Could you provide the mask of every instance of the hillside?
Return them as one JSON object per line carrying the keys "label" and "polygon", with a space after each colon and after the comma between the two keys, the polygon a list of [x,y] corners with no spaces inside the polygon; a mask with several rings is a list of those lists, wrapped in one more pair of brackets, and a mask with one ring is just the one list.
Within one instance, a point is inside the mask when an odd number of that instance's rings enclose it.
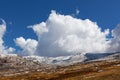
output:
{"label": "hillside", "polygon": [[1,75],[0,80],[120,80],[120,61],[118,60],[115,60],[111,61],[105,61],[95,62],[91,62],[82,64],[78,63],[80,64],[76,64],[68,66],[61,67],[59,66],[53,69],[42,71],[42,72],[38,70],[39,71],[33,71],[31,70],[28,72],[23,73],[15,75],[6,76],[2,76]]}
{"label": "hillside", "polygon": [[77,55],[65,57],[49,58],[45,58],[36,56],[28,57],[24,57],[16,55],[0,55],[0,80],[120,80],[120,53],[114,53],[110,54],[93,54]]}

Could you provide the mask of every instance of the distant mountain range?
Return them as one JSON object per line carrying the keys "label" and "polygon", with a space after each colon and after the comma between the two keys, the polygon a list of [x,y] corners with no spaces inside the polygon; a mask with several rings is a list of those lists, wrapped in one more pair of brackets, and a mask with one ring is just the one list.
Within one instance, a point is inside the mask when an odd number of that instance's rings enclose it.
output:
{"label": "distant mountain range", "polygon": [[19,63],[17,64],[24,62],[26,62],[27,65],[29,62],[45,65],[55,65],[64,66],[71,65],[75,63],[81,63],[93,61],[107,60],[111,60],[120,59],[120,52],[115,52],[113,53],[90,53],[80,54],[67,56],[53,57],[49,57],[33,56],[20,56],[16,54],[0,54],[0,60],[1,60],[0,62],[3,63],[11,63],[12,65],[13,61],[15,63]]}

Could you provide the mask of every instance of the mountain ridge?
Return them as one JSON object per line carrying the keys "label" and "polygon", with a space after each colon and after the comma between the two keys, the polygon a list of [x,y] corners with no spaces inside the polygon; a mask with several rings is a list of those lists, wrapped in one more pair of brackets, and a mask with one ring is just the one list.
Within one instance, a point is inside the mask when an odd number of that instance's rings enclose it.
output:
{"label": "mountain ridge", "polygon": [[[75,68],[75,73],[77,71],[75,67],[78,65],[78,68],[82,67],[80,66],[87,65],[88,65],[92,67],[92,66],[100,64],[101,65],[106,66],[106,64],[109,64],[113,66],[115,65],[119,65],[120,59],[120,53],[114,53],[98,54],[102,56],[100,56],[96,55],[99,53],[94,54],[90,53],[85,53],[87,54],[81,54],[66,56],[57,57],[51,58],[53,57],[46,58],[48,57],[32,56],[22,56],[11,54],[0,55],[0,77],[16,76],[34,73],[38,72],[39,73],[53,74],[57,72],[58,72],[57,75],[60,72],[62,72],[67,69],[71,66],[76,66],[71,68]],[[83,68],[83,72],[87,70],[88,70],[89,67],[85,68],[84,66]],[[78,69],[78,73],[79,71],[79,69]],[[52,79],[55,80],[57,79]],[[45,80],[44,78],[43,80]],[[102,63],[104,64],[101,64]]]}

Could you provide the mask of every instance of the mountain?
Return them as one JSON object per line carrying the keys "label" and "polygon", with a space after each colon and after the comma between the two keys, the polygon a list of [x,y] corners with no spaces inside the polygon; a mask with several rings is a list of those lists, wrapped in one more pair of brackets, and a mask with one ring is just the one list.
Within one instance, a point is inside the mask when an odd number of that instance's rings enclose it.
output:
{"label": "mountain", "polygon": [[84,62],[86,58],[85,54],[78,54],[76,55],[65,56],[55,57],[47,57],[33,56],[25,56],[24,58],[28,60],[31,60],[35,62],[39,62],[45,64],[47,64],[52,65],[50,64],[55,65],[60,65],[58,66],[62,65],[66,66],[69,65],[80,62]]}
{"label": "mountain", "polygon": [[51,65],[49,64],[55,65],[64,66],[71,65],[75,63],[81,63],[94,61],[107,60],[112,59],[110,60],[114,59],[118,59],[118,57],[120,54],[119,52],[116,52],[112,53],[88,53],[73,55],[67,56],[53,57],[47,57],[33,56],[25,56],[24,58],[28,60],[33,60],[31,61],[42,63],[47,64]]}
{"label": "mountain", "polygon": [[[49,57],[33,56],[20,56],[16,54],[0,54],[0,77],[4,76],[2,77],[4,78],[10,76],[16,76],[30,74],[32,76],[31,74],[34,73],[36,73],[32,75],[41,74],[43,74],[44,73],[49,76],[49,74],[53,75],[54,74],[59,74],[64,72],[64,70],[66,75],[67,75],[80,73],[84,73],[84,70],[86,73],[86,69],[89,73],[89,68],[91,72],[91,68],[96,70],[94,71],[96,71],[97,67],[103,66],[107,68],[107,66],[111,65],[114,69],[114,65],[118,65],[119,67],[120,61],[120,53],[118,52],[114,53],[89,53],[73,55],[67,56],[53,57]],[[50,79],[51,80],[58,80],[57,78],[55,79]],[[50,80],[48,79],[40,79],[41,80]],[[69,74],[65,72],[68,70]],[[10,80],[14,80],[14,79],[8,79]],[[29,79],[24,79],[27,80],[31,80]],[[71,70],[73,70],[72,72],[71,74]],[[39,79],[35,79],[35,80],[39,80]],[[2,80],[2,79],[1,77],[0,80]],[[83,68],[80,67],[84,66],[83,67]],[[5,79],[3,79],[3,80],[7,80]],[[19,80],[21,80],[22,79],[18,79]],[[99,71],[101,68],[98,70]]]}
{"label": "mountain", "polygon": [[75,63],[81,63],[95,61],[108,60],[112,60],[119,59],[120,57],[120,53],[118,52],[114,53],[88,53],[73,55],[67,56],[53,57],[49,57],[33,56],[20,56],[16,54],[0,54],[0,62],[3,63],[9,63],[21,65],[29,65],[37,63],[37,64],[46,65],[51,65],[64,66],[71,65]]}
{"label": "mountain", "polygon": [[[89,60],[86,58],[87,60],[84,62],[80,62],[65,66],[63,65],[59,65],[59,66],[55,64],[56,62],[53,61],[53,64],[51,64],[50,62],[49,64],[38,62],[38,61],[42,60],[44,63],[44,60],[48,60],[46,57],[46,59],[34,56],[30,57],[24,57],[24,58],[20,56],[12,56],[18,61],[14,61],[14,59],[13,58],[10,62],[6,62],[1,65],[0,66],[0,80],[120,80],[120,53],[116,53],[106,56],[102,56],[104,57],[100,58]],[[68,57],[65,57],[67,58],[63,58],[67,61],[71,60],[72,62],[72,59]],[[62,59],[61,58],[59,59],[57,58],[58,61]],[[79,56],[81,55],[77,55],[75,56]],[[5,58],[4,56],[3,60]],[[89,54],[84,54],[87,55]],[[34,57],[34,61],[33,59]]]}

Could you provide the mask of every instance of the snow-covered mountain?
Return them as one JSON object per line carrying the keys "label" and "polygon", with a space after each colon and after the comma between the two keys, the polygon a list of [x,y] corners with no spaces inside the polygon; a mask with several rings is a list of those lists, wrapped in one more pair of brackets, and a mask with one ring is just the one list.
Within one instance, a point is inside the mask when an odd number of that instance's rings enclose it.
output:
{"label": "snow-covered mountain", "polygon": [[25,56],[24,58],[28,60],[33,60],[35,62],[39,62],[43,64],[50,64],[55,65],[53,64],[58,65],[68,65],[80,62],[84,62],[86,59],[86,58],[85,54],[79,54],[75,55],[66,56],[54,57],[47,57],[33,56]]}
{"label": "snow-covered mountain", "polygon": [[105,57],[104,55],[103,57],[91,60],[89,61],[107,61],[116,60],[120,60],[120,52],[115,52],[117,53],[109,53],[107,56],[107,53]]}
{"label": "snow-covered mountain", "polygon": [[116,53],[90,53],[80,54],[67,56],[53,57],[49,57],[33,56],[20,56],[16,54],[0,54],[0,69],[4,71],[2,72],[0,72],[0,76],[5,76],[11,74],[16,75],[13,73],[19,74],[24,73],[22,74],[32,71],[47,72],[48,70],[48,72],[57,70],[57,68],[62,66],[62,67],[76,64],[81,63],[91,62],[98,61],[105,61],[120,60],[120,53],[118,52]]}
{"label": "snow-covered mountain", "polygon": [[[33,56],[25,56],[24,58],[28,60],[33,60],[31,61],[38,62],[44,64],[61,65],[65,65],[63,66],[68,65],[70,65],[76,63],[81,63],[93,61],[107,60],[118,59],[118,57],[117,57],[119,54],[120,56],[120,53],[118,52],[114,53],[90,53],[80,54],[67,56],[53,57],[47,57]],[[115,55],[116,55],[117,55],[116,57]]]}
{"label": "snow-covered mountain", "polygon": [[34,63],[45,65],[57,65],[62,66],[62,65],[66,66],[67,65],[71,65],[75,63],[81,63],[93,61],[108,60],[119,59],[120,57],[120,53],[118,52],[114,53],[88,53],[82,54],[84,53],[80,54],[67,56],[53,57],[49,57],[33,56],[25,56],[21,57],[23,56],[19,56],[16,54],[0,54],[0,60],[4,62],[13,62],[15,64],[26,65],[31,65],[29,64],[37,65]]}

